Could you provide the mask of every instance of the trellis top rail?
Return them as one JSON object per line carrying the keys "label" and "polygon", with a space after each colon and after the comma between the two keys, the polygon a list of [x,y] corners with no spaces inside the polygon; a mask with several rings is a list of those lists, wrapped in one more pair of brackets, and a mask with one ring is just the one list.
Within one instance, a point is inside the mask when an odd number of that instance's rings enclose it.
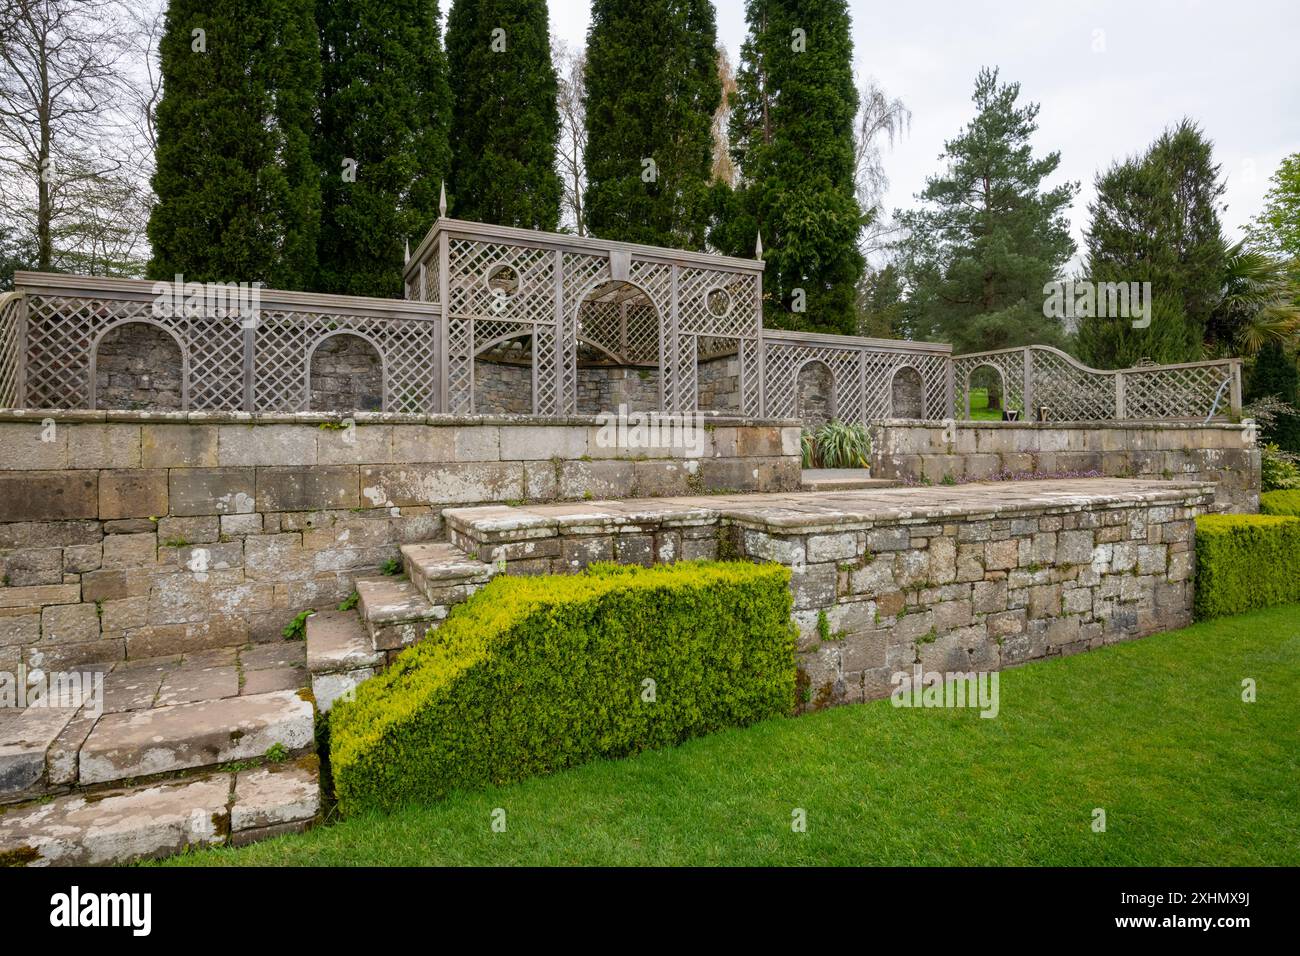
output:
{"label": "trellis top rail", "polygon": [[762,260],[733,257],[583,236],[488,224],[451,218],[439,218],[412,252],[404,268],[404,279],[409,283],[418,277],[420,264],[428,260],[440,236],[457,239],[499,243],[514,246],[606,256],[613,252],[621,252],[631,257],[657,263],[702,266],[711,270],[761,274],[766,266]]}

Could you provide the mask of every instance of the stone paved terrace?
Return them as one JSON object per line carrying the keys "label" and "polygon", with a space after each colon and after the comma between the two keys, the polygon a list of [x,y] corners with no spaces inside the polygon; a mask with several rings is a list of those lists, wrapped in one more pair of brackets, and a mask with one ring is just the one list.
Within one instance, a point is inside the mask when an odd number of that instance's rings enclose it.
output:
{"label": "stone paved terrace", "polygon": [[[691,496],[510,506],[500,505],[445,510],[443,516],[460,543],[472,545],[534,540],[565,533],[582,534],[604,527],[632,533],[639,526],[685,527],[722,520],[744,527],[811,533],[840,529],[864,529],[882,522],[916,521],[952,518],[975,520],[1044,511],[1084,511],[1105,506],[1182,500],[1191,492],[1212,491],[1209,483],[1110,478],[1085,478],[974,483],[950,486],[892,487],[808,492]],[[497,554],[480,554],[482,560],[497,560]]]}

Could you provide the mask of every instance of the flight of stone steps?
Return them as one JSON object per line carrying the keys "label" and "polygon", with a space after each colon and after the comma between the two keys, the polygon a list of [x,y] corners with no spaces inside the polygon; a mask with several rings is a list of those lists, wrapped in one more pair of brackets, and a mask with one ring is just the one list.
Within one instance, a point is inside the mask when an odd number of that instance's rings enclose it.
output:
{"label": "flight of stone steps", "polygon": [[396,655],[419,640],[446,617],[452,607],[464,601],[499,572],[497,566],[481,562],[448,542],[405,544],[401,549],[405,577],[377,575],[358,578],[355,583],[358,599],[356,611],[321,611],[307,619],[307,663],[317,707],[325,714],[338,699],[388,665]]}
{"label": "flight of stone steps", "polygon": [[315,748],[315,719],[302,641],[200,651],[190,654],[93,665],[102,678],[102,693],[85,696],[78,706],[10,708],[0,711],[0,865],[100,865],[171,855],[193,847],[243,843],[311,826],[321,810],[319,771]]}

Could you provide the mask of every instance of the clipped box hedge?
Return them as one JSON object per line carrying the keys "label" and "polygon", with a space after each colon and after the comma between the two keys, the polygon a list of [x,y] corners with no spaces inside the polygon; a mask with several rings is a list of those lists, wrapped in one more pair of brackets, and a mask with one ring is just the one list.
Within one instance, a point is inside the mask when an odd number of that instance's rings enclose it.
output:
{"label": "clipped box hedge", "polygon": [[1300,516],[1300,490],[1279,490],[1263,493],[1260,497],[1260,513],[1270,515]]}
{"label": "clipped box hedge", "polygon": [[1196,519],[1196,557],[1195,616],[1201,619],[1237,614],[1253,609],[1300,601],[1300,518],[1270,515],[1207,515]]}
{"label": "clipped box hedge", "polygon": [[[796,629],[792,623],[788,569],[774,564],[686,562],[647,569],[596,565],[579,576],[498,577],[464,604],[427,640],[402,654],[387,671],[359,686],[354,701],[338,703],[331,715],[331,760],[339,806],[345,814],[437,799],[453,790],[509,782],[602,757],[617,757],[793,712]],[[654,702],[646,702],[647,680],[653,680]]]}

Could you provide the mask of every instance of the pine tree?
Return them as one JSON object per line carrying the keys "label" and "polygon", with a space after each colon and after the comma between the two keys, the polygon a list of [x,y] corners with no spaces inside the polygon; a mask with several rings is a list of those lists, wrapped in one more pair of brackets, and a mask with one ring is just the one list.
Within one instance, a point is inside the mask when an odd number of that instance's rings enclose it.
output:
{"label": "pine tree", "polygon": [[439,193],[449,168],[450,93],[445,55],[440,42],[437,0],[317,0],[322,59],[322,93],[315,152],[321,171],[322,212],[317,289],[324,292],[385,297],[400,295],[404,244],[416,245],[437,218]]}
{"label": "pine tree", "polygon": [[320,214],[320,181],[311,150],[313,115],[321,73],[313,5],[309,0],[172,0],[160,46],[163,95],[157,109],[157,153],[153,187],[158,198],[147,229],[153,250],[149,275],[168,279],[178,272],[195,281],[262,281],[274,288],[307,289],[314,277]]}
{"label": "pine tree", "polygon": [[854,121],[859,99],[852,71],[851,22],[845,0],[746,0],[749,33],[743,45],[730,127],[733,157],[742,179],[734,193],[719,187],[715,194],[720,224],[711,237],[717,247],[734,255],[752,256],[760,232],[765,253],[764,296],[765,321],[769,326],[852,334],[856,324],[856,286],[865,264],[856,244],[863,217],[854,194]]}
{"label": "pine tree", "polygon": [[448,17],[446,43],[453,102],[451,131],[452,167],[448,185],[450,212],[460,218],[496,224],[554,230],[558,224],[562,187],[555,165],[559,126],[556,73],[550,56],[548,13],[545,0],[456,0]]}
{"label": "pine tree", "polygon": [[709,218],[709,187],[712,176],[712,121],[721,99],[714,10],[709,0],[594,0],[587,42],[586,76],[587,184],[585,207],[590,233],[603,238],[701,250],[705,244]]}
{"label": "pine tree", "polygon": [[1165,131],[1142,156],[1118,162],[1096,179],[1097,199],[1089,205],[1091,224],[1086,236],[1087,270],[1093,282],[1150,282],[1154,303],[1151,325],[1134,329],[1131,319],[1097,318],[1082,321],[1076,341],[1082,359],[1100,368],[1127,367],[1144,358],[1163,364],[1199,360],[1207,325],[1220,299],[1226,249],[1219,218],[1224,185],[1212,156],[1212,144],[1190,120],[1183,120],[1177,127]]}
{"label": "pine tree", "polygon": [[1059,341],[1063,333],[1060,323],[1043,315],[1044,286],[1056,280],[1075,249],[1065,214],[1078,190],[1078,183],[1065,183],[1044,191],[1043,182],[1059,168],[1059,152],[1035,156],[1029,143],[1037,128],[1038,103],[1019,104],[1020,84],[1000,82],[997,69],[980,71],[973,94],[976,116],[954,139],[945,142],[946,169],[930,179],[919,197],[925,205],[899,216],[909,235],[898,245],[904,274],[911,291],[908,312],[920,335],[952,342],[956,351],[967,352]]}

